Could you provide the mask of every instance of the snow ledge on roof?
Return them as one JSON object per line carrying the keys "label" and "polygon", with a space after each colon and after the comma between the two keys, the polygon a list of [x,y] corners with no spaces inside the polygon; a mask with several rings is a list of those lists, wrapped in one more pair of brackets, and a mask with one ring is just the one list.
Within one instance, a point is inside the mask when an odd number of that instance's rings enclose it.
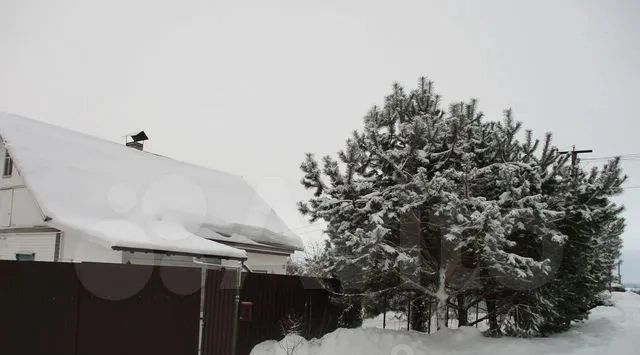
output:
{"label": "snow ledge on roof", "polygon": [[58,224],[85,232],[106,247],[135,248],[245,258],[244,251],[197,236],[198,227],[204,224],[218,226],[218,231],[226,230],[242,235],[252,242],[292,250],[303,250],[301,238],[292,233],[282,220],[242,177],[185,163],[151,153],[136,150],[114,142],[15,115],[0,113],[0,135],[14,160],[14,164],[44,215],[51,218],[50,225]]}

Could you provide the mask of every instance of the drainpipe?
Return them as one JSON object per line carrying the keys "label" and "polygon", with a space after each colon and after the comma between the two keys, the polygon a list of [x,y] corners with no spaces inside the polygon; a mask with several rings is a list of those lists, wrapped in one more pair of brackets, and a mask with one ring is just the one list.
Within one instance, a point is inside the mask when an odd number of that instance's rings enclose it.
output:
{"label": "drainpipe", "polygon": [[245,268],[244,261],[240,261],[240,266],[236,270],[236,290],[234,306],[234,317],[233,330],[232,355],[236,355],[239,330],[239,311],[241,292],[241,284],[242,280],[241,279],[242,269]]}

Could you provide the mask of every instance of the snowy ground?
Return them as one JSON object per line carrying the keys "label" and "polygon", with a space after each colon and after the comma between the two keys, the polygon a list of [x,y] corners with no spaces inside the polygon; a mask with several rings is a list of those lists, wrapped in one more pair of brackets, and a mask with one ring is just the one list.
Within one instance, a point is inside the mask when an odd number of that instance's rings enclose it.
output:
{"label": "snowy ground", "polygon": [[519,339],[513,338],[503,338],[495,339],[483,337],[477,329],[465,327],[455,330],[449,330],[430,335],[420,333],[369,328],[351,329],[340,329],[317,340],[308,341],[294,336],[289,336],[280,342],[268,341],[260,344],[252,351],[251,355],[334,355],[338,354],[395,355],[412,355],[416,354],[437,355],[469,355],[473,354],[486,355],[539,355],[543,354],[564,355],[623,355],[640,354],[640,295],[628,293],[614,293],[615,307],[599,307],[593,310],[589,320],[567,332],[550,338]]}

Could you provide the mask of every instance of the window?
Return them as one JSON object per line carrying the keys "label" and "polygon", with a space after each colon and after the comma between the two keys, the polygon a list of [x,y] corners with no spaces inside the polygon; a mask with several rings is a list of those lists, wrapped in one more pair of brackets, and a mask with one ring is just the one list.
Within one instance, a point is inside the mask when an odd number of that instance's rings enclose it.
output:
{"label": "window", "polygon": [[19,261],[34,261],[35,259],[35,253],[16,253],[16,260]]}
{"label": "window", "polygon": [[7,150],[5,150],[4,169],[3,176],[7,177],[12,175],[12,171],[13,165],[12,159]]}

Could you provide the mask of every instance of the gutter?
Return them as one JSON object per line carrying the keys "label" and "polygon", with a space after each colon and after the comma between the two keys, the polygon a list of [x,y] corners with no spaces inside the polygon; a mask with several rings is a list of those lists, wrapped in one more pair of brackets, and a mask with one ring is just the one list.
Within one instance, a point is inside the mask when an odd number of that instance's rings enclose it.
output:
{"label": "gutter", "polygon": [[275,255],[288,256],[294,253],[296,249],[287,248],[283,247],[279,247],[263,244],[258,245],[236,242],[229,241],[221,239],[213,238],[204,238],[213,241],[223,244],[242,249],[248,252],[254,252],[270,254]]}
{"label": "gutter", "polygon": [[118,251],[140,252],[145,253],[163,254],[168,256],[172,255],[183,256],[189,256],[197,258],[218,258],[226,260],[232,260],[239,261],[243,263],[248,259],[245,257],[234,257],[224,256],[212,254],[203,254],[186,252],[174,251],[160,250],[156,249],[138,248],[127,247],[117,246],[113,246],[112,249]]}

